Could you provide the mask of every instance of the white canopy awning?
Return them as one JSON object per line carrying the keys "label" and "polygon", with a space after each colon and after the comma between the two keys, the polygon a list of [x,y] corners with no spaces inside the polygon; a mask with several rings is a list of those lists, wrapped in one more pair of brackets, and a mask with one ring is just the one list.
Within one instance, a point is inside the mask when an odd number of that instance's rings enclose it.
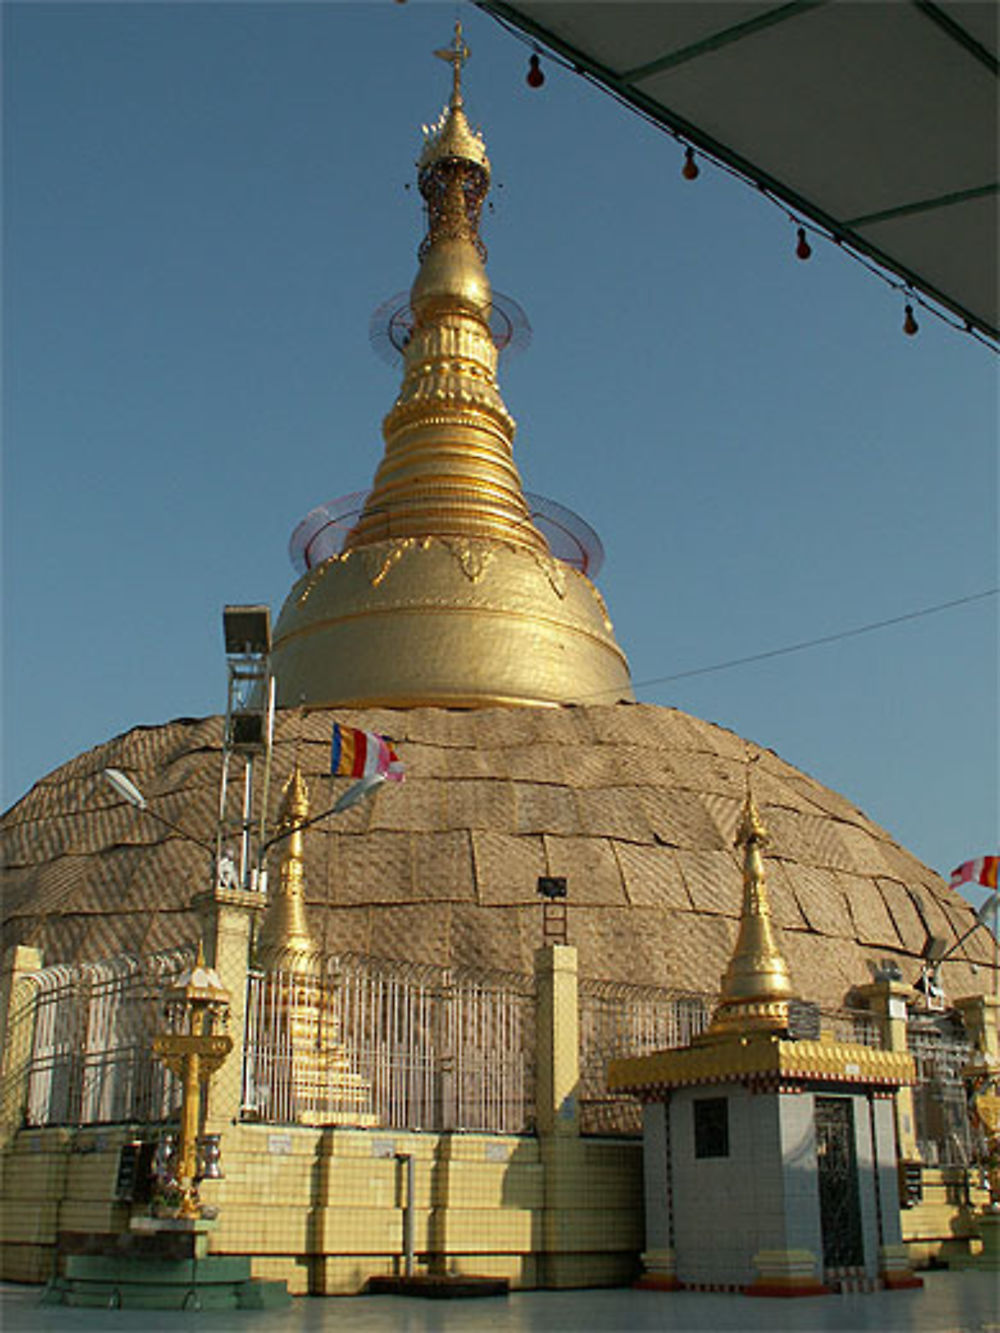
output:
{"label": "white canopy awning", "polygon": [[729,0],[634,3],[629,0],[526,0],[512,3],[478,0],[482,8],[505,20],[695,146],[737,169],[794,210],[988,336],[998,337],[997,208],[998,186],[998,11],[991,0],[799,0],[781,4]]}

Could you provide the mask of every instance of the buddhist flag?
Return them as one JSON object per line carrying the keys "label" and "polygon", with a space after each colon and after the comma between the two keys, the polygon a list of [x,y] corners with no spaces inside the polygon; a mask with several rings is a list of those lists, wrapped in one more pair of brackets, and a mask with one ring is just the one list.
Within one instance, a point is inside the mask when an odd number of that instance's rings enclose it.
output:
{"label": "buddhist flag", "polygon": [[335,776],[341,775],[361,778],[376,775],[392,781],[402,781],[404,777],[403,765],[392,747],[385,738],[377,734],[334,724],[331,751],[331,773]]}
{"label": "buddhist flag", "polygon": [[1000,856],[986,856],[963,863],[952,872],[949,885],[954,888],[964,883],[978,884],[993,890],[998,888],[998,871],[1000,871]]}

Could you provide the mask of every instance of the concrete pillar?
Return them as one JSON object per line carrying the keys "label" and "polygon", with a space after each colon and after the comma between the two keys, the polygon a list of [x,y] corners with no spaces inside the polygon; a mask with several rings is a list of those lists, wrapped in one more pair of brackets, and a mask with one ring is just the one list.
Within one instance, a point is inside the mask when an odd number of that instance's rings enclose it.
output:
{"label": "concrete pillar", "polygon": [[536,1121],[544,1181],[539,1273],[540,1285],[557,1288],[578,1285],[573,1257],[579,1248],[579,1196],[583,1188],[578,1100],[579,1066],[578,959],[576,948],[565,945],[549,945],[535,951],[537,1072],[536,1081]]}
{"label": "concrete pillar", "polygon": [[954,1000],[954,1007],[960,1012],[970,1043],[976,1051],[995,1061],[1000,1061],[1000,999],[994,996],[978,994]]}
{"label": "concrete pillar", "polygon": [[[880,1019],[883,1049],[902,1054],[908,1053],[907,1023],[908,1019],[907,1003],[913,996],[912,988],[901,983],[886,979],[872,982],[857,988],[858,995],[868,1001],[871,1011]],[[896,1130],[899,1159],[905,1161],[919,1161],[919,1151],[917,1145],[913,1095],[911,1087],[901,1087],[895,1095],[896,1117]]]}
{"label": "concrete pillar", "polygon": [[0,1104],[0,1149],[7,1146],[22,1126],[25,1110],[29,1069],[37,1010],[33,1002],[37,989],[30,974],[42,968],[42,953],[32,946],[16,945],[5,951],[0,974],[0,1031],[4,1035],[0,1071],[0,1086],[2,1093]]}
{"label": "concrete pillar", "polygon": [[643,1163],[645,1242],[641,1258],[643,1273],[636,1285],[644,1288],[673,1290],[680,1286],[676,1274],[676,1256],[673,1246],[672,1191],[669,1130],[669,1101],[664,1100],[643,1104]]}
{"label": "concrete pillar", "polygon": [[221,1132],[225,1126],[239,1121],[242,1096],[243,1056],[246,1034],[247,980],[256,921],[266,905],[266,895],[246,890],[217,887],[195,897],[192,903],[201,920],[203,945],[207,964],[215,968],[230,996],[230,1034],[233,1039],[233,1048],[228,1058],[209,1083],[205,1120],[205,1132]]}
{"label": "concrete pillar", "polygon": [[893,1102],[890,1097],[869,1093],[869,1101],[880,1214],[880,1241],[878,1259],[879,1279],[886,1289],[922,1287],[922,1280],[913,1273],[908,1250],[902,1239],[897,1170],[895,1159],[895,1135]]}
{"label": "concrete pillar", "polygon": [[535,956],[537,1069],[536,1090],[536,1122],[539,1135],[579,1136],[578,1086],[579,1077],[578,957],[576,948],[566,945],[550,945],[537,950]]}

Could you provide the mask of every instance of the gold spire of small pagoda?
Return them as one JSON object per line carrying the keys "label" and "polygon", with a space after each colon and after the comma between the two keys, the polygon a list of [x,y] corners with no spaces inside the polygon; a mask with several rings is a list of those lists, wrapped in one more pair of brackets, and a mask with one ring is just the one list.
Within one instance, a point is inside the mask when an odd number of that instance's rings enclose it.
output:
{"label": "gold spire of small pagoda", "polygon": [[515,424],[498,389],[494,302],[479,225],[492,174],[483,139],[466,118],[461,73],[470,54],[457,21],[451,45],[434,52],[453,68],[449,101],[437,122],[426,127],[416,177],[428,220],[407,310],[409,325],[400,390],[382,425],[385,449],[362,510],[339,552],[307,572],[290,593],[276,627],[272,657],[280,705],[423,706],[465,707],[614,702],[633,698],[628,669],[600,594],[583,572],[555,557],[532,515],[513,456]]}
{"label": "gold spire of small pagoda", "polygon": [[302,826],[309,814],[309,792],[297,761],[283,789],[279,810],[277,836],[285,835],[277,886],[273,892],[257,941],[257,957],[262,967],[298,971],[310,970],[315,959],[316,947],[308,927],[304,899],[304,854]]}
{"label": "gold spire of small pagoda", "polygon": [[769,836],[751,795],[748,772],[747,794],[736,833],[735,845],[743,849],[743,895],[740,927],[733,955],[722,981],[721,998],[709,1031],[710,1035],[757,1031],[787,1031],[789,1001],[794,998],[788,967],[778,945],[772,920],[763,856]]}

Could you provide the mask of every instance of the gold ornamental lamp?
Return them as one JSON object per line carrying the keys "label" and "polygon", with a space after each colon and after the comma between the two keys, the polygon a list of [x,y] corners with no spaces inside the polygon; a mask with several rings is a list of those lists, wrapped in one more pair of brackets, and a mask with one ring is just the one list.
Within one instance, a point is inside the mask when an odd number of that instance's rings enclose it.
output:
{"label": "gold ornamental lamp", "polygon": [[197,1195],[198,1151],[202,1088],[223,1063],[232,1049],[233,1041],[227,1030],[231,998],[215,969],[206,965],[200,942],[194,965],[182,974],[166,993],[164,1007],[167,1030],[153,1038],[153,1052],[182,1081],[182,1101],[175,1175],[180,1193],[176,1216],[186,1219],[200,1219],[201,1210]]}

